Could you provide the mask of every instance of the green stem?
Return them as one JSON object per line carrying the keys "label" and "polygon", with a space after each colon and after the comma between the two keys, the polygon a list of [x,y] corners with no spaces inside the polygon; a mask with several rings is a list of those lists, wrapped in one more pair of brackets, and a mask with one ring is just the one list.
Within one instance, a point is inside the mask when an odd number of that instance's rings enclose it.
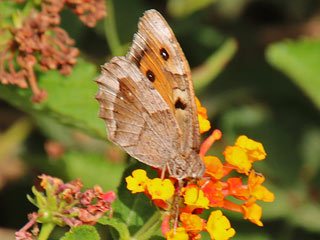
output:
{"label": "green stem", "polygon": [[237,43],[235,39],[231,38],[229,38],[229,39],[225,41],[223,45],[219,48],[219,50],[215,52],[210,56],[207,59],[201,66],[197,67],[192,70],[192,74],[194,83],[194,86],[196,90],[201,90],[205,88],[211,81],[215,79],[218,74],[224,69],[228,61],[232,60],[231,59],[234,55],[237,49]]}
{"label": "green stem", "polygon": [[0,136],[0,162],[5,159],[9,155],[14,153],[19,145],[28,137],[32,129],[33,125],[32,121],[28,118],[21,118],[13,124],[12,125],[9,129]]}
{"label": "green stem", "polygon": [[123,55],[122,54],[122,47],[117,33],[115,17],[114,13],[114,9],[112,0],[107,0],[106,6],[107,8],[107,12],[108,14],[104,21],[104,24],[106,36],[107,42],[108,40],[109,47],[113,56]]}
{"label": "green stem", "polygon": [[150,239],[150,238],[155,231],[161,226],[161,213],[160,211],[156,211],[152,217],[141,227],[139,231],[135,233],[135,235],[130,239],[133,240],[145,240]]}
{"label": "green stem", "polygon": [[49,223],[43,223],[41,227],[40,233],[38,239],[39,240],[47,240],[49,236],[53,230],[55,226],[55,224],[51,222],[47,222]]}

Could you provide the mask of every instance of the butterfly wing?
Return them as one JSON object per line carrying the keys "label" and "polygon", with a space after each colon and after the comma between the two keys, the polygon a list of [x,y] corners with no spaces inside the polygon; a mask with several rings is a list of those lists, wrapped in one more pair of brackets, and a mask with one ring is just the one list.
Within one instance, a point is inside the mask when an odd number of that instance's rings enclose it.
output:
{"label": "butterfly wing", "polygon": [[137,66],[140,70],[153,84],[173,112],[178,123],[182,138],[181,147],[180,151],[186,155],[194,151],[199,152],[200,140],[199,126],[194,92],[189,65],[185,58],[184,54],[170,27],[162,16],[155,10],[150,10],[145,12],[144,16],[140,20],[138,27],[138,31],[135,35],[132,46],[126,57]]}
{"label": "butterfly wing", "polygon": [[96,97],[100,104],[100,108],[99,117],[105,120],[107,126],[109,139],[127,151],[133,157],[151,166],[162,169],[166,168],[166,164],[171,160],[176,158],[177,151],[180,147],[180,135],[177,122],[174,117],[171,110],[150,81],[143,75],[137,67],[124,57],[115,57],[108,63],[103,66],[101,76],[95,80],[99,86],[99,90]]}

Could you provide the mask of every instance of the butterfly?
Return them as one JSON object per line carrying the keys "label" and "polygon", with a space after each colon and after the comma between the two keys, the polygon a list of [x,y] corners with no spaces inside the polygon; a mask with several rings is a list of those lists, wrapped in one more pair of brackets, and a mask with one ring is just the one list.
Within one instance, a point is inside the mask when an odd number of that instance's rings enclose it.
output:
{"label": "butterfly", "polygon": [[160,13],[153,9],[145,12],[138,25],[138,31],[134,36],[132,45],[126,56],[112,58],[110,62],[103,64],[100,76],[95,80],[98,84],[99,90],[95,97],[100,105],[99,117],[105,121],[109,139],[122,148],[130,155],[143,163],[168,172],[171,177],[181,180],[188,178],[199,179],[204,175],[205,167],[199,155],[200,143],[199,125],[195,97],[189,65],[179,44],[172,30]]}

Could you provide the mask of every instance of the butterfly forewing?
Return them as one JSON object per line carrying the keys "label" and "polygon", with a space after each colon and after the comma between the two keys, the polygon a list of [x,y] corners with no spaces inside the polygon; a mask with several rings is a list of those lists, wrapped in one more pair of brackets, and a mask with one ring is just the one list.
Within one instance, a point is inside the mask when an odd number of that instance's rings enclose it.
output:
{"label": "butterfly forewing", "polygon": [[168,105],[173,111],[178,122],[180,131],[182,135],[181,150],[187,155],[192,151],[198,151],[200,143],[199,125],[198,120],[194,93],[189,66],[181,49],[171,29],[163,17],[156,10],[150,10],[145,12],[144,16],[140,20],[138,27],[138,31],[134,39],[133,44],[127,56],[130,61],[134,62],[141,71],[149,80],[150,72],[152,73],[152,77],[151,81]]}

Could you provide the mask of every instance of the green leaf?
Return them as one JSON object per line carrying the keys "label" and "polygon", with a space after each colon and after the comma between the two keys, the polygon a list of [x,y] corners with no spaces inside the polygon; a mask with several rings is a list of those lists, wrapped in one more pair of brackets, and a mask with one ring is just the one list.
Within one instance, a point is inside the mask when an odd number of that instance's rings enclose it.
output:
{"label": "green leaf", "polygon": [[26,196],[29,202],[31,202],[34,206],[38,207],[37,206],[36,200],[32,198],[28,193]]}
{"label": "green leaf", "polygon": [[47,72],[42,72],[37,74],[37,80],[40,88],[48,90],[48,99],[38,104],[34,104],[29,101],[32,94],[31,89],[20,89],[15,86],[0,85],[0,97],[21,110],[29,113],[36,117],[39,115],[49,117],[60,123],[81,129],[83,131],[91,135],[103,138],[106,136],[105,125],[103,121],[97,117],[99,107],[97,102],[94,98],[94,96],[97,91],[97,86],[93,81],[94,78],[98,76],[97,68],[94,65],[79,58],[70,75],[66,76],[61,75],[58,71],[54,70]]}
{"label": "green leaf", "polygon": [[61,238],[61,240],[99,240],[101,239],[95,227],[87,225],[80,225],[82,226],[73,227],[71,232],[66,233],[64,237]]}
{"label": "green leaf", "polygon": [[47,205],[47,200],[45,196],[44,197],[43,193],[38,191],[35,187],[36,186],[32,186],[32,191],[35,196],[35,201],[36,205],[39,209],[41,208],[45,208]]}
{"label": "green leaf", "polygon": [[320,109],[320,78],[319,80],[320,72],[320,40],[303,39],[298,41],[289,40],[273,44],[266,50],[266,55],[268,62],[276,68],[283,72],[288,76],[309,96],[316,106]]}
{"label": "green leaf", "polygon": [[[130,239],[130,235],[129,230],[126,224],[119,219],[115,218],[116,217],[110,218],[108,216],[104,216],[98,220],[99,223],[104,225],[108,225],[112,227],[118,231],[119,237],[117,238],[114,237],[114,239],[117,239],[123,240]],[[112,234],[114,235],[116,234]]]}

